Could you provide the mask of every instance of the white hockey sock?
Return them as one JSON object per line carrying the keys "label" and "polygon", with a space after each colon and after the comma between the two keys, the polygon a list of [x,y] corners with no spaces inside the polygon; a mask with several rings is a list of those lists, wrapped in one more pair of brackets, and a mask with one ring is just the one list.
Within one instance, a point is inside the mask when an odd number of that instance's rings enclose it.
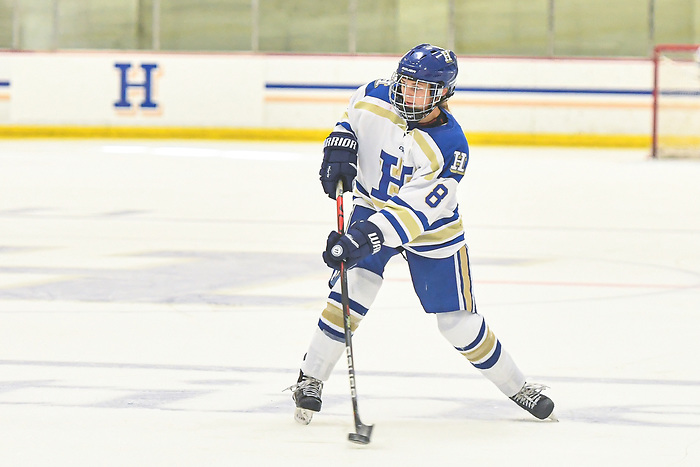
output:
{"label": "white hockey sock", "polygon": [[479,370],[482,374],[496,385],[506,396],[510,397],[517,393],[525,382],[525,377],[506,350],[502,348],[500,343],[488,326],[481,315],[462,310],[453,312],[436,314],[439,329],[443,336]]}
{"label": "white hockey sock", "polygon": [[327,381],[334,367],[345,350],[345,343],[330,338],[317,327],[314,332],[312,339],[305,357],[301,365],[301,369],[304,374],[323,381]]}
{"label": "white hockey sock", "polygon": [[[329,378],[333,369],[345,350],[344,325],[344,318],[340,296],[340,280],[333,287],[326,308],[322,313],[301,367],[302,372],[306,375],[325,381]],[[351,312],[350,314],[351,328],[354,332],[376,297],[382,282],[382,277],[368,270],[360,268],[353,268],[348,271],[348,282]]]}

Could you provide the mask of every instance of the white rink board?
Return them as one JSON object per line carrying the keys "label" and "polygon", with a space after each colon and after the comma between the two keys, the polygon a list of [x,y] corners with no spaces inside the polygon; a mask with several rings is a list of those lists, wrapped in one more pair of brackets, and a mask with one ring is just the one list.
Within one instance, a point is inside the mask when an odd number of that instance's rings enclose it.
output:
{"label": "white rink board", "polygon": [[[341,117],[353,89],[376,79],[389,78],[396,67],[399,56],[285,55],[94,52],[19,53],[0,52],[0,83],[8,83],[0,88],[0,126],[50,125],[54,126],[174,128],[213,128],[328,129]],[[537,134],[646,136],[651,132],[651,93],[653,72],[650,60],[559,59],[459,57],[460,72],[457,82],[457,92],[449,105],[467,132]]]}
{"label": "white rink board", "polygon": [[0,142],[0,425],[0,465],[200,466],[205,465],[490,465],[588,466],[592,465],[693,466],[700,464],[700,369],[697,364],[700,291],[700,206],[687,200],[700,198],[700,165],[689,161],[648,161],[643,151],[474,148],[460,194],[472,264],[474,290],[480,311],[530,379],[549,385],[560,423],[540,423],[510,402],[442,339],[432,317],[423,314],[411,289],[406,265],[397,257],[387,268],[385,286],[354,338],[360,411],[364,422],[376,424],[370,446],[358,447],[345,440],[353,425],[347,376],[342,360],[324,389],[324,408],[306,428],[293,422],[290,393],[281,391],[295,381],[299,363],[325,301],[328,270],[319,258],[328,231],[334,227],[335,204],[322,194],[317,178],[320,145],[90,140]]}

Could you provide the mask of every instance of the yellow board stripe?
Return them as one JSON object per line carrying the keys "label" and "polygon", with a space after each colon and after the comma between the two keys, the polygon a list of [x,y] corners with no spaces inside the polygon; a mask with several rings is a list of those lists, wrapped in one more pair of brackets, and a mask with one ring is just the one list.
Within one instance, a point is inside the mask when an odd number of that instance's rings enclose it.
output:
{"label": "yellow board stripe", "polygon": [[114,126],[106,127],[66,126],[22,126],[18,125],[6,126],[0,126],[0,138],[117,138],[138,139],[142,138],[155,139],[203,139],[226,140],[277,141],[322,142],[328,135],[329,129],[258,128],[192,127],[128,127]]}
{"label": "yellow board stripe", "polygon": [[672,135],[670,136],[659,136],[658,142],[661,144],[671,146],[696,146],[700,145],[700,136],[682,135]]}
{"label": "yellow board stripe", "polygon": [[[102,138],[147,139],[193,139],[261,141],[322,142],[328,135],[330,129],[278,128],[181,127],[76,126],[50,125],[0,125],[0,138]],[[649,148],[651,144],[651,135],[608,134],[542,134],[520,133],[469,132],[466,134],[470,145],[534,146],[585,147],[614,148]]]}
{"label": "yellow board stripe", "polygon": [[620,134],[616,135],[588,134],[547,134],[517,133],[499,133],[489,132],[473,133],[466,133],[468,141],[471,145],[535,146],[583,147],[614,148],[651,148],[651,135],[628,135]]}

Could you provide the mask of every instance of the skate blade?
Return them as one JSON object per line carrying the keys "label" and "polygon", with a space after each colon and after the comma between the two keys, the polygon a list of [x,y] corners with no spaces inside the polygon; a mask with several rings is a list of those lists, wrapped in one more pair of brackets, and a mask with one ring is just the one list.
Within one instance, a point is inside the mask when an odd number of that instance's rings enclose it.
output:
{"label": "skate blade", "polygon": [[559,422],[559,420],[557,416],[556,416],[554,412],[552,412],[547,418],[546,420],[548,420],[552,422]]}
{"label": "skate blade", "polygon": [[303,425],[307,425],[311,422],[314,412],[310,410],[297,407],[295,411],[294,417],[295,421]]}

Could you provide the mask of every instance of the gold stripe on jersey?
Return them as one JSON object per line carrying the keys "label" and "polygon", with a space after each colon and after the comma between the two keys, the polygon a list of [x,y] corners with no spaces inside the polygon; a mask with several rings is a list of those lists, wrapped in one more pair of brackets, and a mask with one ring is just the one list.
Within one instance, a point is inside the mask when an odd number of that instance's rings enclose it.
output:
{"label": "gold stripe on jersey", "polygon": [[474,350],[466,352],[461,352],[470,362],[475,363],[481,361],[493,351],[496,345],[497,340],[493,332],[488,328],[488,333],[486,337]]}
{"label": "gold stripe on jersey", "polygon": [[411,241],[410,244],[414,245],[423,244],[440,244],[451,240],[459,235],[463,232],[463,225],[460,217],[457,221],[446,225],[435,231],[428,231]]}
{"label": "gold stripe on jersey", "polygon": [[400,127],[401,129],[405,131],[407,127],[407,124],[405,120],[396,114],[391,111],[376,104],[364,101],[361,101],[355,104],[354,108],[360,110],[366,110],[371,112],[381,117],[389,119],[393,123]]}
{"label": "gold stripe on jersey", "polygon": [[466,301],[466,310],[473,313],[473,299],[471,291],[471,280],[470,276],[468,254],[466,245],[459,250],[461,269],[461,275],[463,283],[463,295]]}
{"label": "gold stripe on jersey", "polygon": [[[322,318],[329,323],[334,325],[342,329],[344,326],[344,314],[342,310],[336,306],[331,304],[332,303],[327,303],[327,306],[322,313]],[[350,324],[351,332],[355,331],[359,324],[360,319],[355,316],[351,314],[350,317]]]}
{"label": "gold stripe on jersey", "polygon": [[381,210],[386,204],[386,202],[382,201],[375,197],[366,195],[356,188],[353,192],[354,202],[361,205],[376,211],[377,210]]}
{"label": "gold stripe on jersey", "polygon": [[441,166],[438,156],[426,139],[422,132],[414,130],[412,132],[414,139],[418,144],[421,149],[429,160],[431,165],[431,173],[424,178],[427,180],[432,180],[437,175],[439,170]]}
{"label": "gold stripe on jersey", "polygon": [[419,236],[422,232],[421,224],[414,216],[411,210],[390,202],[383,208],[383,209],[398,218],[409,233],[408,238],[413,239]]}

